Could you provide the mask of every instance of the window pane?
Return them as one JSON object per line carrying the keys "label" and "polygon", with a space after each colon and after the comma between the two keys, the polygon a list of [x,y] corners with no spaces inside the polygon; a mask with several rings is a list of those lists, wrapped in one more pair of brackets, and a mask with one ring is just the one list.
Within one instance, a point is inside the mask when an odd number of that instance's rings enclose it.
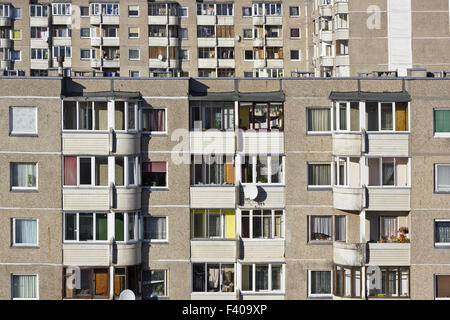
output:
{"label": "window pane", "polygon": [[367,103],[366,104],[366,127],[368,131],[378,131],[378,103],[374,102],[369,102]]}
{"label": "window pane", "polygon": [[206,238],[206,213],[203,211],[194,211],[193,215],[194,223],[194,229],[193,234],[194,238]]}
{"label": "window pane", "polygon": [[95,111],[95,130],[108,130],[108,111],[107,102],[96,102],[94,103]]}
{"label": "window pane", "polygon": [[437,181],[437,187],[438,191],[446,191],[450,190],[450,165],[436,165],[436,169]]}
{"label": "window pane", "polygon": [[90,185],[92,184],[91,175],[91,158],[81,158],[79,159],[80,163],[80,175],[79,182],[80,180],[80,185]]}
{"label": "window pane", "polygon": [[450,298],[450,275],[436,275],[436,298]]}
{"label": "window pane", "polygon": [[166,217],[152,217],[150,218],[146,218],[149,222],[149,229],[148,234],[149,232],[149,237],[144,237],[147,239],[155,239],[162,240],[166,239]]}
{"label": "window pane", "polygon": [[311,240],[320,240],[331,241],[332,239],[332,217],[311,217]]}
{"label": "window pane", "polygon": [[96,240],[108,240],[107,233],[107,215],[106,213],[104,214],[97,213],[96,216]]}
{"label": "window pane", "polygon": [[124,214],[122,213],[115,213],[115,240],[118,241],[124,241]]}
{"label": "window pane", "polygon": [[219,292],[220,274],[219,269],[219,265],[212,265],[208,264],[207,267],[207,273],[208,271],[207,278],[207,291],[210,292]]}
{"label": "window pane", "polygon": [[267,104],[255,104],[254,111],[254,129],[267,129],[268,113],[268,108]]}
{"label": "window pane", "polygon": [[331,185],[331,165],[329,164],[308,164],[308,185],[313,186],[318,186],[320,185],[327,186]]}
{"label": "window pane", "polygon": [[282,274],[282,266],[280,265],[272,265],[272,290],[281,290]]}
{"label": "window pane", "polygon": [[128,129],[130,130],[134,130],[136,129],[135,114],[135,104],[133,103],[129,103],[128,108]]}
{"label": "window pane", "polygon": [[380,180],[380,170],[379,165],[380,159],[376,158],[369,158],[368,160],[369,174],[369,186],[379,186],[381,185]]}
{"label": "window pane", "polygon": [[256,172],[257,176],[257,180],[256,181],[260,183],[268,183],[268,157],[262,156],[257,156]]}
{"label": "window pane", "polygon": [[193,288],[193,292],[205,292],[205,265],[203,264],[193,264],[193,284],[192,282]]}
{"label": "window pane", "polygon": [[395,103],[396,115],[396,131],[407,131],[409,130],[408,125],[408,103],[397,103],[399,102]]}
{"label": "window pane", "polygon": [[441,221],[435,223],[436,227],[436,231],[435,229],[436,235],[436,242],[439,243],[449,243],[450,245],[450,221]]}
{"label": "window pane", "polygon": [[32,299],[37,298],[37,279],[36,275],[13,275],[13,298]]}
{"label": "window pane", "polygon": [[15,244],[28,244],[37,245],[37,232],[38,234],[37,225],[37,220],[29,219],[15,219]]}
{"label": "window pane", "polygon": [[107,186],[108,184],[108,158],[104,157],[95,158],[95,173],[96,177],[95,184],[97,186]]}
{"label": "window pane", "polygon": [[383,185],[389,185],[393,186],[395,182],[394,175],[394,159],[392,158],[383,158],[382,161],[382,171],[383,169],[382,175],[383,181]]}
{"label": "window pane", "polygon": [[345,241],[346,239],[346,220],[345,216],[335,216],[335,240],[338,241]]}
{"label": "window pane", "polygon": [[256,265],[255,278],[255,291],[265,291],[269,290],[268,284],[269,270],[268,265]]}
{"label": "window pane", "polygon": [[135,183],[135,171],[136,163],[135,158],[131,157],[128,157],[128,184],[130,185],[134,185]]}
{"label": "window pane", "polygon": [[11,107],[11,126],[12,124],[11,131],[13,133],[37,133],[36,111],[36,107]]}
{"label": "window pane", "polygon": [[242,265],[242,284],[241,286],[243,291],[249,291],[253,290],[253,265]]}
{"label": "window pane", "polygon": [[[92,130],[92,104],[89,102],[80,102],[79,105],[79,129],[86,130]],[[95,118],[98,119],[98,117]]]}
{"label": "window pane", "polygon": [[310,275],[311,287],[311,294],[331,294],[331,271],[311,271]]}
{"label": "window pane", "polygon": [[76,102],[69,101],[65,101],[64,103],[63,116],[63,129],[70,130],[76,130],[77,128],[77,119]]}
{"label": "window pane", "polygon": [[450,132],[450,110],[435,110],[435,132],[439,133],[442,132]]}
{"label": "window pane", "polygon": [[135,240],[135,233],[136,219],[136,215],[133,213],[128,213],[128,239],[131,240]]}
{"label": "window pane", "polygon": [[312,108],[308,109],[308,131],[312,131],[325,132],[331,131],[331,114],[330,109],[310,109]]}
{"label": "window pane", "polygon": [[86,241],[93,240],[93,214],[89,213],[80,213],[79,216],[79,240],[82,241]]}
{"label": "window pane", "polygon": [[234,281],[234,265],[230,264],[231,265],[222,265],[221,267],[222,277],[222,281],[221,292],[234,292],[235,288]]}
{"label": "window pane", "polygon": [[360,122],[359,107],[359,103],[357,102],[351,102],[350,105],[350,130],[353,131],[360,131]]}
{"label": "window pane", "polygon": [[36,187],[36,164],[18,163],[12,163],[12,186],[15,187],[32,188]]}
{"label": "window pane", "polygon": [[345,103],[340,103],[339,106],[339,130],[347,130],[347,104]]}
{"label": "window pane", "polygon": [[65,240],[76,240],[76,214],[74,213],[65,213]]}
{"label": "window pane", "polygon": [[393,130],[393,121],[392,104],[390,103],[382,103],[381,106],[381,130]]}
{"label": "window pane", "polygon": [[250,224],[249,219],[250,219],[249,215],[249,211],[242,211],[241,214],[241,234],[242,238],[249,238],[250,236]]}

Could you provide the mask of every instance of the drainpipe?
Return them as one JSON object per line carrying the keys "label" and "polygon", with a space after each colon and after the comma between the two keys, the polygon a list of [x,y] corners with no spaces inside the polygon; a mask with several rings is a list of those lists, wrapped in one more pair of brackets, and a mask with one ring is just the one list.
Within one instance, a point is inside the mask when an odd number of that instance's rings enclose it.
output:
{"label": "drainpipe", "polygon": [[58,67],[58,76],[60,77],[64,77],[64,68],[63,70],[64,57],[60,56],[57,57]]}
{"label": "drainpipe", "polygon": [[110,279],[109,290],[109,300],[113,300],[114,294],[114,275],[113,256],[114,238],[112,235],[109,240],[109,272],[110,276],[109,281]]}

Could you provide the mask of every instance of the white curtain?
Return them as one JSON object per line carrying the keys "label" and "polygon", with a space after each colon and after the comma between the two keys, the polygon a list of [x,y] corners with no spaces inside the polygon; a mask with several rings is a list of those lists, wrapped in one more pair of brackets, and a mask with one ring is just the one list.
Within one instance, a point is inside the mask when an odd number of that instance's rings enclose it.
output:
{"label": "white curtain", "polygon": [[438,222],[437,225],[437,242],[442,243],[450,243],[450,222]]}
{"label": "white curtain", "polygon": [[16,163],[13,167],[13,186],[18,187],[35,187],[36,185],[36,165],[34,164],[26,164]]}
{"label": "white curtain", "polygon": [[436,165],[437,175],[437,186],[439,190],[443,190],[445,191],[450,189],[450,165],[438,165],[437,167]]}
{"label": "white curtain", "polygon": [[14,298],[18,298],[31,299],[36,298],[36,275],[14,275],[13,278],[13,283],[14,287],[13,288]]}
{"label": "white curtain", "polygon": [[309,164],[309,185],[315,186],[316,185],[331,185],[331,165],[329,164]]}
{"label": "white curtain", "polygon": [[220,237],[221,233],[220,232],[220,214],[219,212],[215,212],[213,213],[209,213],[209,237]]}
{"label": "white curtain", "polygon": [[36,220],[28,219],[18,219],[16,220],[15,221],[15,241],[16,243],[25,244],[37,244],[37,222]]}
{"label": "white curtain", "polygon": [[208,291],[213,291],[211,292],[218,291],[219,291],[219,275],[220,277],[219,269],[219,265],[213,265],[207,267],[208,269]]}
{"label": "white curtain", "polygon": [[166,239],[166,218],[164,217],[152,217],[151,220],[150,226],[151,230],[150,235],[151,233],[151,239]]}
{"label": "white curtain", "polygon": [[[311,228],[313,236],[312,239],[315,240],[331,240],[332,234],[332,218],[330,217],[313,217],[311,218],[312,224]],[[320,238],[316,238],[321,236],[325,237],[324,239]],[[317,234],[317,237],[314,235]]]}
{"label": "white curtain", "polygon": [[331,272],[329,271],[311,271],[310,277],[311,285],[311,294],[331,294]]}
{"label": "white curtain", "polygon": [[309,109],[309,126],[308,131],[330,131],[331,129],[330,109]]}
{"label": "white curtain", "polygon": [[397,224],[397,217],[381,217],[381,237],[385,237],[388,241],[391,237],[397,237],[397,229],[398,231]]}
{"label": "white curtain", "polygon": [[383,163],[382,167],[383,173],[382,172],[383,178],[383,185],[393,185],[395,184],[394,173],[394,162],[392,161],[393,162],[390,161],[388,162],[383,159]]}
{"label": "white curtain", "polygon": [[345,241],[346,237],[346,221],[344,216],[336,216],[335,219],[335,240],[340,241]]}

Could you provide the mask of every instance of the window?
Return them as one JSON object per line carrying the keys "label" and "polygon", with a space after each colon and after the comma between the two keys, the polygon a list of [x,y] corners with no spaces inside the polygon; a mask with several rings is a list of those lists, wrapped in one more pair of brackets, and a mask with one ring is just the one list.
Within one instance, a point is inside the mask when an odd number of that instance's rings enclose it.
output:
{"label": "window", "polygon": [[252,15],[252,8],[250,7],[242,7],[242,16],[245,17],[251,17]]}
{"label": "window", "polygon": [[369,181],[368,186],[399,187],[410,187],[410,168],[410,163],[408,158],[367,158],[367,164],[369,171]]}
{"label": "window", "polygon": [[166,109],[143,109],[142,114],[143,118],[142,121],[142,129],[144,132],[159,133],[163,133],[167,132],[166,127]]}
{"label": "window", "polygon": [[[235,34],[234,33],[234,26],[216,26],[217,39],[218,38],[234,38]],[[234,51],[234,48],[233,49]]]}
{"label": "window", "polygon": [[277,239],[284,238],[284,210],[241,210],[241,237],[245,239]]}
{"label": "window", "polygon": [[14,61],[21,61],[21,51],[19,50],[11,50],[11,60]]}
{"label": "window", "polygon": [[331,164],[327,163],[307,163],[308,171],[308,179],[307,184],[308,188],[331,188]]}
{"label": "window", "polygon": [[108,213],[74,213],[64,212],[64,241],[69,242],[104,241],[108,241]]}
{"label": "window", "polygon": [[[246,39],[253,39],[253,29],[243,29],[243,38]],[[253,52],[253,50],[243,50],[246,52],[248,51]],[[251,60],[254,58],[252,57],[250,60]]]}
{"label": "window", "polygon": [[210,293],[215,292],[235,292],[235,277],[234,264],[214,263],[192,263],[192,273],[193,277],[192,282],[192,292],[206,292]]}
{"label": "window", "polygon": [[80,28],[80,38],[90,38],[91,36],[91,28]]}
{"label": "window", "polygon": [[197,37],[200,38],[214,38],[215,36],[215,27],[213,26],[197,26]]}
{"label": "window", "polygon": [[295,61],[299,61],[301,60],[300,51],[301,50],[290,50],[290,59]]}
{"label": "window", "polygon": [[434,109],[434,133],[435,137],[450,137],[450,109]]}
{"label": "window", "polygon": [[38,131],[37,116],[37,107],[10,107],[10,135],[37,135]]}
{"label": "window", "polygon": [[292,17],[299,17],[300,15],[300,10],[298,6],[290,6],[289,9],[289,16]]}
{"label": "window", "polygon": [[80,9],[80,16],[83,17],[88,17],[89,15],[89,7],[85,6],[81,6]]}
{"label": "window", "polygon": [[48,15],[48,6],[46,5],[30,5],[30,17],[47,17]]}
{"label": "window", "polygon": [[215,48],[213,47],[211,48],[198,48],[198,58],[201,59],[214,59],[215,57]]}
{"label": "window", "polygon": [[217,49],[217,53],[218,59],[234,59],[234,48],[226,47],[218,47]]}
{"label": "window", "polygon": [[52,14],[53,16],[66,15],[71,15],[71,4],[69,3],[56,3],[52,4]]}
{"label": "window", "polygon": [[231,3],[226,3],[220,4],[222,3],[216,3],[216,6],[217,16],[233,16],[233,4]]}
{"label": "window", "polygon": [[96,53],[95,49],[80,49],[80,59],[83,60],[88,60],[95,59],[96,57]]}
{"label": "window", "polygon": [[142,295],[145,300],[147,298],[162,297],[168,296],[167,289],[167,270],[143,270],[142,277]]}
{"label": "window", "polygon": [[9,17],[10,15],[9,10],[10,12],[10,5],[8,4],[0,4],[0,17]]}
{"label": "window", "polygon": [[168,230],[167,217],[153,217],[155,216],[150,217],[146,216],[144,219],[144,227],[143,236],[144,240],[149,240],[153,242],[168,241]]}
{"label": "window", "polygon": [[180,49],[179,54],[180,59],[183,61],[189,61],[189,50],[185,49]]}
{"label": "window", "polygon": [[339,29],[343,29],[348,28],[348,15],[346,14],[337,14],[336,16],[335,14],[336,28]]}
{"label": "window", "polygon": [[301,28],[290,28],[290,38],[293,39],[299,39],[301,38],[300,29]]}
{"label": "window", "polygon": [[342,241],[346,242],[346,220],[345,216],[308,216],[309,242],[321,242]]}
{"label": "window", "polygon": [[11,190],[37,190],[37,184],[38,186],[37,177],[37,163],[11,163]]}
{"label": "window", "polygon": [[224,209],[191,209],[191,239],[235,239],[235,211],[231,209],[228,210]]}
{"label": "window", "polygon": [[241,182],[244,183],[272,184],[284,184],[284,156],[241,156]]}
{"label": "window", "polygon": [[24,300],[38,299],[38,275],[19,275],[11,274],[12,299],[26,299]]}
{"label": "window", "polygon": [[282,131],[284,126],[284,107],[283,103],[273,102],[267,103],[239,103],[239,128],[245,130],[251,129],[258,130],[278,130]]}
{"label": "window", "polygon": [[348,40],[336,40],[336,50],[337,50],[336,54],[339,55],[348,55],[349,53]]}
{"label": "window", "polygon": [[450,299],[450,275],[435,275],[435,298],[438,299]]}
{"label": "window", "polygon": [[450,164],[435,164],[435,192],[450,192]]}
{"label": "window", "polygon": [[70,28],[64,27],[54,27],[52,30],[52,35],[53,37],[66,38],[71,37],[72,33],[72,31]]}
{"label": "window", "polygon": [[131,38],[139,38],[139,28],[137,27],[129,27],[128,30],[128,37]]}
{"label": "window", "polygon": [[359,102],[341,102],[336,104],[333,108],[334,114],[334,131],[349,131],[358,132],[361,130],[360,119]]}
{"label": "window", "polygon": [[79,275],[80,277],[80,288],[75,290],[73,283],[73,278],[75,270],[69,267],[64,269],[65,279],[65,283],[64,298],[85,298],[93,299],[95,298],[104,299],[109,297],[109,274],[108,269],[104,268],[81,268]]}
{"label": "window", "polygon": [[188,29],[186,28],[180,28],[179,27],[178,32],[179,39],[188,39]]}
{"label": "window", "polygon": [[191,124],[191,130],[206,130],[210,129],[227,130],[234,130],[234,102],[201,102],[191,102],[190,106]]}
{"label": "window", "polygon": [[188,16],[188,8],[186,7],[178,7],[178,16],[182,18],[187,18]]}
{"label": "window", "polygon": [[386,103],[372,102],[366,102],[366,127],[367,131],[387,131],[404,132],[409,130],[409,120],[408,111],[409,107],[407,102]]}
{"label": "window", "polygon": [[381,271],[381,288],[370,288],[369,283],[371,278],[369,274],[366,271],[367,286],[365,287],[369,288],[368,293],[368,297],[401,297],[405,298],[409,297],[410,277],[410,267],[401,267],[391,266],[389,267],[380,267]]}
{"label": "window", "polygon": [[198,69],[198,77],[214,77],[215,75],[215,69]]}
{"label": "window", "polygon": [[350,267],[334,266],[334,296],[344,297],[357,298],[361,297],[362,284],[361,277],[361,267]]}
{"label": "window", "polygon": [[69,46],[57,46],[53,47],[53,56],[55,57],[59,57],[59,56],[67,58],[71,58],[71,47]]}
{"label": "window", "polygon": [[284,264],[277,264],[241,264],[241,290],[244,292],[284,292]]}
{"label": "window", "polygon": [[332,297],[332,286],[331,271],[318,271],[308,270],[308,297]]}
{"label": "window", "polygon": [[22,17],[22,9],[20,8],[12,8],[12,18],[17,19],[21,19]]}
{"label": "window", "polygon": [[31,27],[30,32],[30,37],[33,39],[42,39],[46,41],[47,40],[49,35],[47,27]]}
{"label": "window", "polygon": [[167,33],[166,26],[162,25],[150,25],[149,28],[149,37],[166,37],[167,35]]}
{"label": "window", "polygon": [[193,155],[192,158],[191,170],[192,172],[192,185],[234,185],[234,166],[233,157],[204,155]]}
{"label": "window", "polygon": [[142,185],[149,187],[160,187],[167,188],[168,184],[167,183],[167,162],[144,162],[142,165]]}
{"label": "window", "polygon": [[140,77],[140,71],[134,71],[130,70],[129,72],[129,76],[134,78],[136,77]]}
{"label": "window", "polygon": [[12,242],[13,246],[25,246],[30,247],[28,246],[38,247],[38,219],[22,219],[16,218],[12,220],[13,226],[12,231],[13,229]]}
{"label": "window", "polygon": [[269,16],[282,16],[282,7],[281,3],[264,3],[261,2],[257,3],[253,3],[253,16],[264,16],[262,15]]}
{"label": "window", "polygon": [[99,15],[109,15],[118,16],[119,14],[119,4],[117,3],[94,3],[90,4],[90,15],[96,16]]}
{"label": "window", "polygon": [[21,30],[12,30],[11,33],[11,39],[14,40],[20,40],[22,39],[21,34]]}
{"label": "window", "polygon": [[129,60],[140,60],[140,53],[139,49],[129,49]]}
{"label": "window", "polygon": [[308,134],[327,133],[331,133],[331,109],[327,107],[312,107],[307,109],[307,128]]}
{"label": "window", "polygon": [[31,60],[48,60],[48,49],[38,48],[32,48],[31,51]]}
{"label": "window", "polygon": [[440,219],[436,219],[434,222],[435,244],[436,247],[443,246],[450,246],[450,220]]}
{"label": "window", "polygon": [[139,6],[137,5],[129,5],[128,8],[128,16],[131,17],[139,17]]}

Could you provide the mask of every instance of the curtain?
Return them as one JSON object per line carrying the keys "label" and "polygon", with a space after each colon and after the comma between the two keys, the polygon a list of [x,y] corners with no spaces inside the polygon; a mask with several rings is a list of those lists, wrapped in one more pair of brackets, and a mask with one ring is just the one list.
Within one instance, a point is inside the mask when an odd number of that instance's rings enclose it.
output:
{"label": "curtain", "polygon": [[220,211],[211,211],[213,210],[209,211],[208,220],[209,237],[220,237],[221,235],[220,228],[221,224],[221,220]]}
{"label": "curtain", "polygon": [[395,183],[394,174],[394,163],[393,159],[383,159],[382,167],[383,173],[382,171],[383,178],[383,185],[392,185],[392,187]]}
{"label": "curtain", "polygon": [[308,131],[317,131],[322,132],[331,131],[331,124],[330,109],[309,109],[308,124]]}
{"label": "curtain", "polygon": [[332,218],[330,217],[311,217],[311,222],[312,240],[332,240]]}
{"label": "curtain", "polygon": [[381,237],[385,238],[390,241],[391,237],[397,237],[397,229],[398,231],[397,222],[397,217],[381,217]]}
{"label": "curtain", "polygon": [[346,220],[345,216],[335,216],[335,240],[338,241],[345,241],[346,239]]}
{"label": "curtain", "polygon": [[14,298],[18,298],[31,299],[36,298],[37,281],[36,275],[14,275],[13,278],[13,288]]}
{"label": "curtain", "polygon": [[165,131],[165,109],[152,109],[148,111],[148,120],[149,130],[147,131]]}
{"label": "curtain", "polygon": [[272,273],[271,272],[272,282],[272,286],[271,290],[281,290],[281,280],[282,266],[280,265],[272,265],[271,269]]}
{"label": "curtain", "polygon": [[15,222],[15,243],[20,244],[37,244],[37,220],[27,219],[16,219]]}
{"label": "curtain", "polygon": [[77,157],[72,157],[65,156],[64,159],[64,185],[68,186],[71,185],[77,185]]}
{"label": "curtain", "polygon": [[268,265],[256,265],[255,279],[256,283],[255,284],[256,286],[255,291],[269,290],[268,289],[268,280],[269,274]]}
{"label": "curtain", "polygon": [[435,132],[450,132],[450,110],[435,110]]}
{"label": "curtain", "polygon": [[308,184],[313,186],[320,185],[324,185],[326,186],[331,185],[331,165],[329,164],[310,164],[308,165],[309,171],[309,182]]}
{"label": "curtain", "polygon": [[310,278],[311,276],[310,282],[311,280],[311,294],[331,294],[331,272],[329,271],[311,271]]}
{"label": "curtain", "polygon": [[16,187],[35,187],[36,185],[36,164],[16,163],[14,164],[13,165],[13,186]]}
{"label": "curtain", "polygon": [[208,278],[208,292],[215,292],[219,291],[219,279],[220,275],[219,270],[219,265],[209,265],[207,266]]}
{"label": "curtain", "polygon": [[450,222],[437,222],[437,241],[435,242],[444,243],[450,243]]}
{"label": "curtain", "polygon": [[393,121],[392,104],[390,103],[382,103],[381,106],[381,130],[393,130]]}
{"label": "curtain", "polygon": [[166,218],[164,217],[152,217],[150,221],[150,238],[153,239],[166,239]]}

